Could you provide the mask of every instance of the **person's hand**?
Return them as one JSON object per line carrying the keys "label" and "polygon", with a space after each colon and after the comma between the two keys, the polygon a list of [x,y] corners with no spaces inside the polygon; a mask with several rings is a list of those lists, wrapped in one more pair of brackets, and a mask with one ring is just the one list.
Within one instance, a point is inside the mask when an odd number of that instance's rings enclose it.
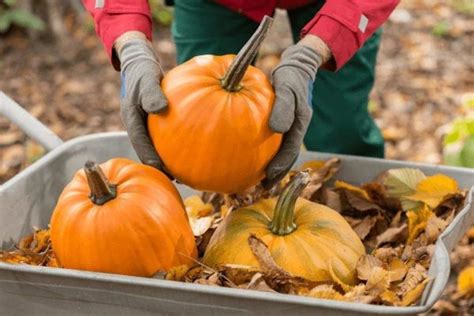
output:
{"label": "person's hand", "polygon": [[323,62],[323,57],[319,52],[306,45],[298,44],[291,46],[284,51],[281,57],[281,63],[272,71],[272,81],[275,91],[276,96],[269,122],[270,128],[275,132],[284,133],[282,143],[278,152],[266,168],[266,177],[262,183],[267,188],[271,187],[285,176],[297,159],[305,134],[310,122],[312,114],[311,99],[313,83],[318,69]]}
{"label": "person's hand", "polygon": [[144,36],[125,36],[121,39],[117,40],[115,48],[118,53],[121,66],[121,78],[122,82],[121,95],[121,117],[129,136],[131,143],[139,158],[143,163],[159,169],[163,168],[162,162],[153,146],[147,130],[147,114],[152,113],[157,113],[166,109],[168,105],[167,100],[160,88],[160,82],[163,75],[156,55],[151,44]]}

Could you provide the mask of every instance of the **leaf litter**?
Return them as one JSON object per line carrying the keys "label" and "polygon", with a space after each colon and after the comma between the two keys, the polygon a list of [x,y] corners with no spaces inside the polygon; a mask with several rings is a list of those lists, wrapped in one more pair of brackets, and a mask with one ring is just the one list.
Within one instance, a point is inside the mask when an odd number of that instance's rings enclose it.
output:
{"label": "leaf litter", "polygon": [[[315,298],[393,306],[409,306],[417,303],[430,280],[427,273],[437,238],[452,220],[464,203],[465,192],[459,189],[455,180],[443,175],[426,176],[419,169],[405,168],[388,170],[369,183],[357,185],[338,180],[332,181],[340,168],[341,161],[335,158],[324,161],[308,161],[296,170],[307,170],[311,176],[311,182],[300,195],[315,202],[330,206],[342,215],[362,240],[368,252],[359,259],[357,266],[358,285],[347,285],[333,273],[331,282],[316,282],[291,274],[276,264],[264,241],[253,235],[248,236],[248,243],[259,264],[259,268],[239,265],[223,265],[213,269],[196,260],[195,264],[177,266],[166,272],[160,272],[157,276],[169,280],[208,285],[301,295]],[[280,183],[267,190],[258,185],[240,194],[225,195],[213,193],[204,193],[200,196],[194,195],[184,200],[186,210],[201,257],[213,233],[224,217],[234,210],[254,203],[260,199],[277,196],[285,185],[297,172],[291,171]],[[24,237],[15,248],[0,251],[0,261],[15,264],[27,264],[41,266],[60,267],[52,249],[48,230],[35,229],[32,235]],[[473,266],[465,268],[459,277],[458,287],[452,292],[460,298],[473,296]],[[439,303],[446,310],[458,308],[447,303]],[[474,242],[474,231],[471,231],[470,242]]]}

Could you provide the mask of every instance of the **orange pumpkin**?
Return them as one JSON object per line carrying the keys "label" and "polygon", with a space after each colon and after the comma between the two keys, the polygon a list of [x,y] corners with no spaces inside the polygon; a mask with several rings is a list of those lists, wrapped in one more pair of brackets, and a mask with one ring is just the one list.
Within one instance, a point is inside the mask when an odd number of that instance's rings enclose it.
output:
{"label": "orange pumpkin", "polygon": [[338,213],[325,206],[297,197],[309,181],[309,177],[307,173],[302,172],[295,176],[278,198],[262,200],[251,206],[242,208],[232,212],[227,216],[214,233],[204,254],[203,263],[212,267],[228,264],[246,265],[258,268],[259,265],[248,244],[248,237],[252,234],[261,239],[268,247],[277,264],[284,269],[294,275],[306,278],[313,281],[341,281],[346,284],[356,284],[356,266],[359,259],[365,252],[362,242],[343,217]]}
{"label": "orange pumpkin", "polygon": [[249,65],[254,58],[257,49],[272,21],[268,17],[236,58],[234,55],[218,56],[206,55],[196,57],[170,71],[164,78],[161,85],[169,103],[169,109],[163,113],[148,116],[149,135],[167,170],[179,181],[199,190],[227,193],[240,192],[257,183],[265,176],[265,168],[278,150],[282,139],[282,135],[272,132],[268,125],[274,99],[274,92],[271,84],[263,72],[255,67]]}
{"label": "orange pumpkin", "polygon": [[192,258],[196,258],[197,252],[194,238],[179,194],[168,178],[158,170],[126,159],[116,158],[108,161],[100,166],[88,161],[84,169],[77,172],[60,196],[51,220],[51,238],[53,248],[61,265],[66,268],[140,276],[151,276],[161,270],[167,270],[175,266],[192,262]]}

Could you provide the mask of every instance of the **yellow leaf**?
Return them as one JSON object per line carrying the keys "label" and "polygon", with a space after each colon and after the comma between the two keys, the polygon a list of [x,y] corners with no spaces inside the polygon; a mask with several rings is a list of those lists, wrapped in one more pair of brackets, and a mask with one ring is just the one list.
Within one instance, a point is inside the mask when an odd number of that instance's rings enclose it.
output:
{"label": "yellow leaf", "polygon": [[371,200],[367,192],[359,187],[352,185],[343,181],[337,180],[336,179],[334,187],[338,189],[347,190],[352,192],[360,196],[369,201]]}
{"label": "yellow leaf", "polygon": [[453,194],[458,192],[458,186],[457,182],[453,179],[445,175],[441,174],[436,174],[438,175],[431,176],[424,179],[419,182],[416,187],[416,192],[406,197],[414,201],[420,201],[425,203],[432,208],[437,207],[443,200],[447,195]]}
{"label": "yellow leaf", "polygon": [[400,298],[399,298],[395,292],[388,290],[386,290],[379,296],[386,305],[397,306],[401,304]]}
{"label": "yellow leaf", "polygon": [[356,267],[357,275],[360,280],[368,280],[372,272],[375,267],[382,267],[382,262],[377,258],[371,255],[363,255],[359,260]]}
{"label": "yellow leaf", "polygon": [[190,269],[190,268],[188,265],[184,264],[182,265],[176,266],[172,268],[167,272],[166,276],[166,280],[181,281],[183,281],[186,274]]}
{"label": "yellow leaf", "polygon": [[366,294],[366,285],[364,284],[359,284],[359,285],[352,287],[352,289],[344,295],[344,300],[346,301],[364,303],[368,304],[372,302],[375,298],[375,296],[369,295]]}
{"label": "yellow leaf", "polygon": [[214,209],[211,203],[204,203],[201,198],[201,197],[197,195],[194,195],[189,197],[184,200],[184,204],[189,217],[194,218],[198,218],[208,216],[214,212]]}
{"label": "yellow leaf", "polygon": [[323,299],[340,300],[344,300],[344,299],[343,295],[338,292],[330,285],[322,284],[324,285],[321,285],[317,286],[309,291],[302,291],[298,293],[301,295],[310,296],[310,297]]}
{"label": "yellow leaf", "polygon": [[412,289],[406,292],[403,296],[401,304],[403,306],[408,306],[412,304],[417,302],[418,300],[422,295],[424,289],[429,280],[427,277],[425,280],[424,280]]}
{"label": "yellow leaf", "polygon": [[387,271],[381,267],[374,267],[367,281],[366,288],[369,294],[376,296],[380,295],[382,293],[388,289],[390,285],[390,280],[388,271]]}
{"label": "yellow leaf", "polygon": [[414,210],[407,211],[406,213],[408,220],[408,233],[407,244],[411,244],[417,236],[425,230],[428,220],[435,214],[430,210],[428,206],[424,205],[424,207],[419,210],[414,211]]}
{"label": "yellow leaf", "polygon": [[474,297],[474,266],[470,266],[462,270],[459,275],[458,278],[457,284],[458,292],[469,297]]}
{"label": "yellow leaf", "polygon": [[311,160],[305,162],[298,167],[298,170],[303,171],[307,169],[311,169],[311,170],[315,169],[319,169],[323,167],[325,165],[326,161],[324,160]]}
{"label": "yellow leaf", "polygon": [[400,259],[396,257],[392,259],[393,260],[389,263],[388,267],[390,282],[393,282],[402,280],[405,276],[408,270],[408,266]]}

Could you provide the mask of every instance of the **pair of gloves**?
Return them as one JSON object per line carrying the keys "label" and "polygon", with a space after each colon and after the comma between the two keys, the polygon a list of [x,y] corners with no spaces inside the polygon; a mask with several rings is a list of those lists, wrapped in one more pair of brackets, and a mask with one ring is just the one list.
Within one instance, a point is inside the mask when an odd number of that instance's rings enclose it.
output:
{"label": "pair of gloves", "polygon": [[[284,134],[282,143],[278,152],[266,168],[266,177],[263,181],[263,185],[268,188],[272,186],[285,176],[296,160],[312,115],[311,101],[312,89],[317,70],[322,62],[322,57],[314,50],[307,46],[297,44],[291,46],[285,50],[281,57],[281,63],[272,71],[272,82],[276,96],[269,122],[270,128],[275,132]],[[168,102],[160,88],[160,83],[163,73],[154,50],[148,41],[140,39],[131,39],[124,44],[118,53],[121,65],[122,90],[121,95],[121,114],[131,142],[141,161],[146,164],[163,170],[163,164],[153,146],[147,132],[147,114],[151,113],[155,114],[167,109]]]}

